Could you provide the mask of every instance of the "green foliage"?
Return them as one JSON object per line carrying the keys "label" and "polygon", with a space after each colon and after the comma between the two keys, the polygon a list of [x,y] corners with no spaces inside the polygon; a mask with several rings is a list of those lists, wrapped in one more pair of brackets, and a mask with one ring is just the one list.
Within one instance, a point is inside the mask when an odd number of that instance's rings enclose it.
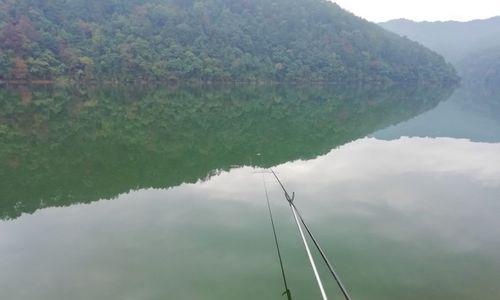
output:
{"label": "green foliage", "polygon": [[110,198],[133,189],[146,188],[167,188],[186,182],[195,182],[219,171],[230,169],[233,165],[270,166],[298,159],[309,159],[327,153],[333,148],[419,114],[434,107],[451,93],[450,89],[437,86],[400,86],[385,87],[377,85],[347,87],[325,86],[246,85],[242,86],[163,87],[159,88],[123,87],[90,88],[80,89],[40,88],[0,89],[0,218],[12,218],[45,206],[59,206]]}
{"label": "green foliage", "polygon": [[8,74],[12,68],[13,66],[13,61],[10,59],[10,55],[0,49],[0,74]]}
{"label": "green foliage", "polygon": [[[48,1],[28,0],[0,0],[0,49],[4,52],[0,58],[0,69],[13,68],[15,59],[27,61],[30,79],[47,79],[63,76],[79,80],[99,79],[114,80],[184,80],[225,81],[317,81],[340,82],[373,81],[383,82],[456,81],[454,70],[439,56],[414,42],[401,38],[347,12],[327,0],[185,0],[52,0]],[[0,73],[0,79],[11,79],[9,71]]]}

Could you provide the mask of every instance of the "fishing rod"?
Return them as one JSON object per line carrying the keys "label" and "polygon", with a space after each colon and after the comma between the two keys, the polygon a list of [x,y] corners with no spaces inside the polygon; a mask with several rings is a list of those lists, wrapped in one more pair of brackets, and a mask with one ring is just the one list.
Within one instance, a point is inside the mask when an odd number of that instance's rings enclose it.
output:
{"label": "fishing rod", "polygon": [[268,195],[268,191],[267,186],[265,180],[264,173],[263,176],[263,181],[265,193],[270,220],[272,226],[274,238],[281,270],[283,282],[284,284],[285,290],[282,294],[282,295],[286,295],[288,300],[292,300],[290,290],[289,290],[284,269],[283,262],[279,246],[274,220],[270,203]]}
{"label": "fishing rod", "polygon": [[[339,276],[335,271],[333,266],[327,258],[325,253],[309,228],[305,222],[302,216],[297,208],[293,202],[295,197],[295,193],[291,194],[294,196],[290,197],[290,196],[282,183],[275,172],[271,168],[270,170],[279,184],[283,191],[286,199],[290,206],[294,215],[295,220],[303,238],[303,241],[307,251],[308,249],[307,243],[304,237],[300,226],[297,217],[300,219],[300,223],[303,225],[314,244],[318,250],[322,258],[330,272],[340,289],[343,295],[346,300],[351,300],[346,288],[342,283]],[[316,278],[324,299],[326,299],[326,295],[324,295],[324,291],[322,288],[321,280],[320,279],[315,268],[313,259],[311,262],[312,257],[310,257],[311,264],[315,273]]]}
{"label": "fishing rod", "polygon": [[313,270],[314,275],[322,296],[323,300],[328,300],[327,296],[324,289],[323,284],[320,277],[313,257],[310,250],[301,225],[301,222],[299,222],[298,213],[293,203],[294,197],[295,199],[295,194],[293,193],[291,198],[290,196],[273,170],[270,170],[273,174],[282,188],[285,194],[285,197],[289,204],[291,209],[302,240],[304,246],[310,263]]}

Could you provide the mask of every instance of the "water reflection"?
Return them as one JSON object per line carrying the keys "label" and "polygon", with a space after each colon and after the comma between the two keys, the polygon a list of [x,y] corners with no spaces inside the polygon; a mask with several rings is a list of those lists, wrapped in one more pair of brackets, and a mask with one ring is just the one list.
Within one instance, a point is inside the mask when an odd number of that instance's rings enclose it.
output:
{"label": "water reflection", "polygon": [[500,221],[497,216],[500,209],[500,144],[479,143],[448,138],[401,138],[390,142],[373,139],[364,139],[353,142],[314,160],[286,164],[278,168],[291,188],[301,192],[303,210],[323,239],[329,241],[328,246],[336,256],[344,273],[349,273],[347,280],[352,286],[369,289],[356,295],[362,299],[471,299],[479,297],[483,299],[495,299],[500,292],[496,284],[500,271]]}
{"label": "water reflection", "polygon": [[119,87],[75,89],[0,89],[0,217],[15,218],[24,212],[31,213],[39,208],[89,202],[104,198],[108,199],[129,191],[144,188],[167,188],[186,182],[195,182],[237,165],[270,166],[298,159],[309,159],[328,152],[333,148],[429,110],[448,97],[453,88],[394,86],[390,87],[372,86],[345,87],[321,86],[237,86],[209,87],[190,87],[125,88]]}
{"label": "water reflection", "polygon": [[[500,249],[500,144],[494,133],[498,122],[497,100],[486,97],[472,98],[479,93],[459,91],[446,102],[450,89],[423,87],[335,87],[235,86],[230,87],[62,89],[5,89],[0,91],[0,216],[0,289],[4,299],[22,300],[111,299],[280,299],[282,284],[273,246],[259,167],[274,166],[289,189],[297,194],[296,202],[335,264],[354,299],[437,299],[499,299]],[[267,177],[292,293],[295,299],[320,299],[289,211],[277,184]],[[332,300],[338,292],[329,280],[326,287]],[[420,124],[413,135],[408,124]],[[460,118],[467,120],[467,126],[458,126]],[[389,139],[363,138],[368,134]],[[435,138],[404,137],[400,135],[439,137]],[[454,133],[439,128],[457,129]]]}
{"label": "water reflection", "polygon": [[500,142],[500,92],[495,92],[485,88],[464,86],[454,92],[450,99],[440,103],[437,107],[412,119],[379,131],[373,134],[377,137],[385,139],[396,139],[403,135],[410,136],[417,136],[466,138],[473,141],[486,142]]}
{"label": "water reflection", "polygon": [[[500,144],[472,142],[464,139],[438,138],[402,138],[388,141],[364,137],[318,157],[280,164],[276,169],[289,189],[297,193],[297,204],[336,264],[354,299],[496,299],[500,291],[496,282],[500,271],[500,221],[497,217],[500,206]],[[0,224],[0,288],[7,299],[121,299],[129,297],[136,299],[278,299],[281,288],[278,266],[274,256],[272,235],[267,218],[261,174],[255,174],[256,168],[244,167],[221,172],[204,181],[168,189],[144,189],[119,195],[117,201],[102,201],[63,208],[46,209]],[[320,299],[290,215],[278,186],[268,177],[269,185],[292,291],[297,299]],[[336,294],[333,284],[326,287],[332,296]]]}

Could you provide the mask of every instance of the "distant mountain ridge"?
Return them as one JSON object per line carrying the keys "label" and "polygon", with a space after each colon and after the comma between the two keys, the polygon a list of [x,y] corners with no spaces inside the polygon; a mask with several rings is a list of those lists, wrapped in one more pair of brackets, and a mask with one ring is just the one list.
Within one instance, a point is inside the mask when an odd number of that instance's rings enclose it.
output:
{"label": "distant mountain ridge", "polygon": [[475,20],[467,22],[458,22],[454,21],[442,22],[418,22],[402,19],[394,20],[379,24],[384,28],[418,42],[442,55],[455,66],[463,80],[464,84],[487,90],[491,94],[496,94],[500,95],[500,16],[482,20]]}
{"label": "distant mountain ridge", "polygon": [[66,78],[76,80],[138,80],[142,81],[173,80],[230,81],[281,81],[338,82],[381,81],[404,82],[427,81],[456,81],[454,70],[437,54],[407,39],[402,38],[354,15],[327,0],[87,0],[58,0],[44,1],[22,0],[0,0],[0,80],[20,80]]}
{"label": "distant mountain ridge", "polygon": [[467,22],[450,21],[442,22],[417,22],[405,19],[399,19],[381,23],[379,25],[386,29],[418,42],[442,55],[449,61],[454,64],[464,59],[471,53],[494,47],[500,46],[500,16],[482,20],[475,20]]}
{"label": "distant mountain ridge", "polygon": [[500,98],[500,45],[499,47],[491,48],[476,52],[470,55],[458,63],[457,64],[457,69],[459,69],[462,77],[466,79],[468,85],[480,87],[490,94],[493,94]]}

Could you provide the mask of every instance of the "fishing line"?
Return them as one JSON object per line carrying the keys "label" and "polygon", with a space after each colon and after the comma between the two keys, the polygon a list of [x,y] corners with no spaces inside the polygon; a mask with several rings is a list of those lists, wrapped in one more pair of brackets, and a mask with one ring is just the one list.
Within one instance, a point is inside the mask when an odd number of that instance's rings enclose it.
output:
{"label": "fishing line", "polygon": [[339,276],[335,271],[333,266],[328,259],[325,254],[320,245],[307,225],[299,211],[293,202],[295,196],[294,192],[292,197],[290,197],[287,191],[282,183],[274,171],[271,168],[270,170],[278,182],[284,192],[285,197],[292,209],[294,213],[294,217],[299,217],[300,221],[306,230],[311,239],[318,250],[322,258],[334,279],[339,287],[343,295],[346,300],[351,300],[346,288],[342,283]]}
{"label": "fishing line", "polygon": [[288,300],[292,300],[290,290],[289,290],[284,269],[283,262],[281,254],[279,245],[273,216],[268,195],[267,183],[266,185],[264,174],[263,175],[263,181],[268,210],[271,223],[273,231],[274,239],[276,247],[280,265],[285,290],[282,294],[282,295],[286,295]]}

